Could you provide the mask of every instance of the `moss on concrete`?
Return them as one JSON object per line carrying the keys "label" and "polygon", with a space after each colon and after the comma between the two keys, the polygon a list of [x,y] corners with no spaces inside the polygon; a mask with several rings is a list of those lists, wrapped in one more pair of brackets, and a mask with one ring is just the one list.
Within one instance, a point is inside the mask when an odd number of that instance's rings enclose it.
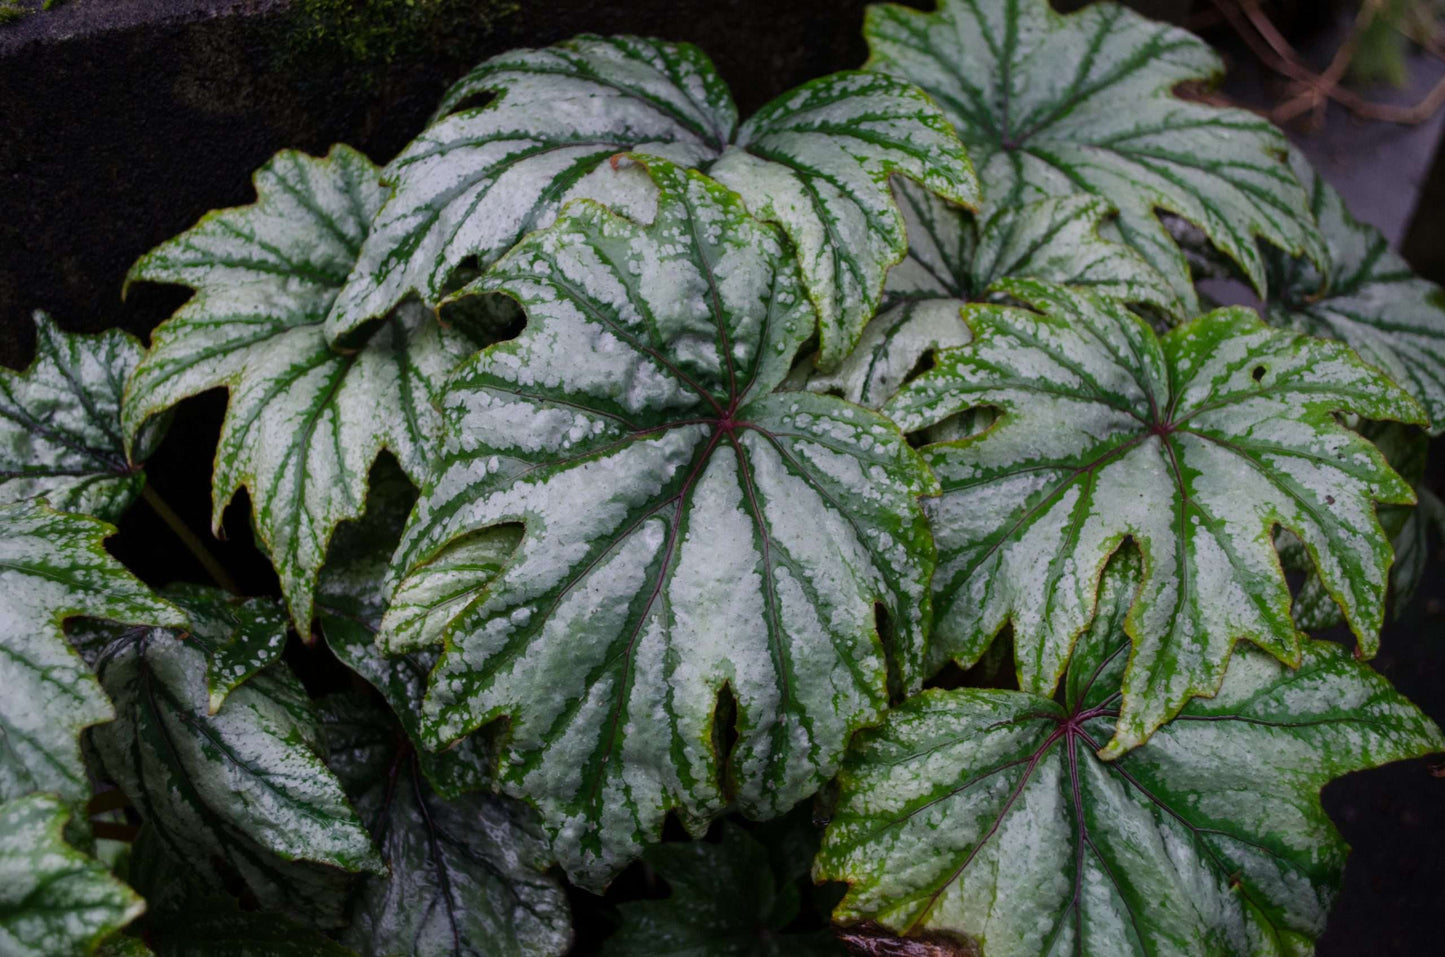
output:
{"label": "moss on concrete", "polygon": [[426,49],[447,58],[464,55],[503,18],[518,11],[518,0],[295,0],[282,19],[286,25],[284,35],[278,38],[277,54],[286,60],[320,58],[335,66],[384,68],[414,49]]}

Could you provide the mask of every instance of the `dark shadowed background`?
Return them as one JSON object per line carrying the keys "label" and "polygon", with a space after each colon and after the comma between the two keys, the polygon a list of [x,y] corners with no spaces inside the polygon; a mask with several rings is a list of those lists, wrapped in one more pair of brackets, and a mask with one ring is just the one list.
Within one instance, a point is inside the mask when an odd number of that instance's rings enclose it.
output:
{"label": "dark shadowed background", "polygon": [[[33,352],[32,310],[45,309],[66,329],[92,332],[118,325],[142,338],[186,298],[186,291],[145,286],[121,297],[123,277],[138,255],[192,225],[206,210],[251,202],[250,173],[280,148],[299,148],[321,155],[334,142],[347,142],[384,164],[420,129],[446,86],[475,62],[515,46],[540,46],[583,32],[636,33],[694,42],[710,53],[746,115],[771,97],[809,78],[862,63],[861,0],[438,0],[412,5],[399,0],[69,0],[53,10],[0,25],[0,364],[24,367]],[[1434,776],[1429,762],[1411,762],[1348,778],[1327,788],[1325,804],[1354,848],[1344,891],[1318,952],[1326,957],[1411,957],[1442,952],[1439,924],[1445,911],[1445,774]],[[1409,128],[1360,123],[1335,109],[1323,132],[1302,143],[1362,219],[1383,227],[1426,278],[1445,282],[1445,225],[1435,213],[1445,202],[1445,170],[1432,169],[1440,121]],[[1445,595],[1437,556],[1414,604],[1386,633],[1376,667],[1437,720],[1445,723]],[[214,392],[184,404],[163,447],[147,466],[151,482],[195,529],[209,524],[209,470],[226,397]],[[182,547],[142,504],[123,520],[112,550],[148,581],[159,585],[193,564]],[[251,543],[244,492],[228,512],[220,556],[248,591],[275,591],[275,575]],[[1281,21],[1303,47],[1327,56],[1333,23],[1329,1],[1276,0]],[[1279,95],[1275,82],[1227,37],[1213,35],[1232,64],[1226,95],[1259,106]],[[1179,23],[1199,10],[1200,0],[1138,0],[1132,5]],[[1419,57],[1402,100],[1432,84],[1445,67]],[[1436,443],[1431,485],[1442,490],[1441,445]]]}

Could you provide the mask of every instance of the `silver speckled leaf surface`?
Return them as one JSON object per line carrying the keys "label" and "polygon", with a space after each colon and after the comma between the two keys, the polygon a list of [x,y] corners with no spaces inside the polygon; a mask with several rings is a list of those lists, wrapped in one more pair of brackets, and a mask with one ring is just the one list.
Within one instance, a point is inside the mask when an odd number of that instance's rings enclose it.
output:
{"label": "silver speckled leaf surface", "polygon": [[[1390,538],[1395,559],[1390,571],[1389,598],[1394,616],[1398,619],[1414,596],[1427,567],[1431,536],[1445,537],[1445,516],[1440,501],[1424,483],[1430,438],[1421,428],[1393,423],[1364,422],[1353,427],[1380,449],[1393,469],[1415,488],[1417,502],[1414,506],[1388,505],[1377,509],[1381,527]],[[1339,606],[1323,586],[1303,546],[1295,536],[1282,532],[1279,543],[1282,566],[1288,571],[1300,572],[1305,577],[1295,594],[1292,612],[1297,626],[1308,631],[1320,631],[1342,624],[1344,619]]]}
{"label": "silver speckled leaf surface", "polygon": [[1100,196],[1118,211],[1117,236],[1140,252],[1171,284],[1174,311],[1185,318],[1199,311],[1186,260],[1155,211],[1173,212],[1200,227],[1212,243],[1239,264],[1258,290],[1265,289],[1267,269],[1256,239],[1324,263],[1325,249],[1307,210],[1308,197],[1285,161],[1287,140],[1265,120],[1241,109],[1224,109],[1182,99],[1173,92],[1182,84],[1212,80],[1223,71],[1218,57],[1206,43],[1178,28],[1148,20],[1114,3],[1097,3],[1066,17],[1055,12],[1046,0],[939,0],[938,12],[928,13],[893,5],[870,6],[864,27],[872,55],[866,66],[916,83],[941,105],[974,159],[989,208],[1011,208],[1046,198],[1085,192]]}
{"label": "silver speckled leaf surface", "polygon": [[[906,251],[906,238],[889,190],[889,176],[901,173],[961,204],[977,203],[977,185],[966,155],[936,106],[910,85],[852,71],[819,78],[777,98],[741,125],[727,87],[698,48],[644,38],[584,36],[546,48],[513,51],[484,62],[456,84],[444,99],[436,121],[386,168],[395,188],[327,325],[336,340],[414,291],[430,303],[443,298],[457,264],[472,256],[485,268],[531,230],[547,226],[570,199],[590,197],[642,219],[653,200],[644,178],[619,176],[613,166],[617,154],[636,151],[706,171],[743,195],[753,212],[782,226],[795,247],[809,295],[818,309],[824,359],[835,363],[846,354],[877,305],[885,273]],[[483,106],[468,105],[479,96],[491,97]]]}
{"label": "silver speckled leaf surface", "polygon": [[0,690],[0,801],[37,791],[53,792],[70,801],[83,802],[91,793],[78,741],[82,729],[111,719],[114,710],[84,660],[70,647],[60,627],[67,617],[87,616],[131,623],[185,625],[186,618],[178,609],[155,596],[106,552],[102,541],[115,531],[112,526],[85,516],[58,513],[43,504],[29,501],[0,505]]}
{"label": "silver speckled leaf surface", "polygon": [[196,643],[207,655],[208,708],[212,716],[219,711],[228,695],[247,680],[279,661],[284,651],[288,634],[288,621],[284,608],[269,598],[216,602],[213,590],[204,587],[180,585],[163,589],[163,593],[189,610]]}
{"label": "silver speckled leaf surface", "polygon": [[556,957],[568,951],[572,937],[567,896],[559,879],[546,873],[551,863],[533,812],[519,801],[488,793],[472,793],[445,801],[431,788],[417,752],[382,710],[354,696],[333,696],[320,702],[332,767],[340,777],[377,844],[388,871],[385,876],[367,876],[354,891],[341,940],[363,957],[413,954],[428,957]]}
{"label": "silver speckled leaf surface", "polygon": [[[801,911],[801,896],[797,879],[806,873],[817,846],[816,836],[804,841],[775,830],[755,836],[729,820],[723,824],[719,841],[668,842],[649,848],[643,858],[653,873],[665,881],[671,892],[665,899],[625,902],[618,907],[620,922],[616,933],[607,939],[602,950],[603,957],[818,957],[845,953],[830,929],[798,933],[787,929]],[[785,818],[772,825],[791,823]]]}
{"label": "silver speckled leaf surface", "polygon": [[146,908],[143,899],[115,878],[103,864],[67,845],[62,834],[71,810],[52,795],[36,794],[0,803],[0,952],[9,957],[55,957],[92,952],[101,939],[131,921]]}
{"label": "silver speckled leaf surface", "polygon": [[883,727],[863,734],[840,775],[841,794],[815,866],[815,878],[847,881],[851,886],[834,919],[873,919],[899,932],[934,929],[967,935],[991,957],[1141,957],[1162,954],[1207,954],[1231,957],[1310,955],[1337,893],[1348,848],[1319,803],[1320,788],[1341,775],[1445,748],[1439,729],[1379,676],[1338,645],[1308,641],[1296,671],[1251,648],[1236,654],[1216,698],[1194,700],[1145,745],[1109,763],[1095,757],[1117,715],[1130,641],[1122,626],[1139,583],[1137,555],[1121,555],[1106,573],[1099,617],[1080,642],[1060,700],[1001,690],[926,691],[892,712]]}
{"label": "silver speckled leaf surface", "polygon": [[985,220],[901,180],[893,188],[905,214],[910,254],[888,273],[883,311],[865,326],[857,347],[832,372],[809,371],[804,388],[837,395],[875,410],[882,407],[933,351],[967,343],[971,334],[958,313],[965,301],[988,299],[994,283],[1007,278],[1031,278],[1063,284],[1134,303],[1167,307],[1173,296],[1163,278],[1130,247],[1101,235],[1100,229],[1109,219],[1108,205],[1096,197],[1079,194],[1044,200],[1016,209],[995,209]]}
{"label": "silver speckled leaf surface", "polygon": [[1124,680],[1120,723],[1107,752],[1114,756],[1141,742],[1192,697],[1216,689],[1236,638],[1248,639],[1288,663],[1298,659],[1300,637],[1290,617],[1291,598],[1272,538],[1276,524],[1298,535],[1368,656],[1377,647],[1392,549],[1375,515],[1375,503],[1410,503],[1414,493],[1370,443],[1337,422],[1336,412],[1418,423],[1424,413],[1408,395],[1342,345],[1271,328],[1247,309],[1218,310],[1171,331],[1163,339],[1122,304],[1047,284],[1013,279],[999,287],[1031,308],[972,306],[966,314],[975,342],[939,353],[936,367],[906,386],[884,410],[909,433],[981,405],[998,413],[986,432],[922,450],[944,490],[929,506],[940,561],[935,580],[935,652],[968,663],[977,660],[1007,621],[1013,623],[1020,688],[1047,695],[1063,674],[1075,638],[1091,619],[1103,565],[1127,536],[1137,542],[1146,559],[1143,585],[1127,625],[1136,642]]}
{"label": "silver speckled leaf surface", "polygon": [[[731,801],[752,817],[780,814],[831,777],[849,733],[877,719],[887,701],[887,664],[874,604],[887,612],[891,651],[905,686],[920,682],[933,548],[918,497],[935,488],[919,457],[885,418],[833,397],[776,391],[814,323],[795,263],[776,230],[750,217],[737,197],[699,174],[650,160],[661,193],[655,220],[645,227],[587,203],[519,245],[478,284],[521,301],[530,321],[518,339],[491,347],[459,370],[444,401],[454,439],[434,481],[424,490],[396,558],[401,582],[481,529],[520,524],[526,529],[504,568],[452,619],[427,701],[427,734],[442,744],[503,715],[510,717],[500,774],[504,787],[536,804],[568,874],[592,887],[603,884],[657,834],[670,808],[698,828]],[[737,704],[737,742],[725,760],[714,740],[716,703],[725,686]],[[396,625],[388,615],[381,638],[393,651],[425,646],[442,635]]]}
{"label": "silver speckled leaf surface", "polygon": [[1297,149],[1291,151],[1291,163],[1310,191],[1310,207],[1318,221],[1328,248],[1329,279],[1308,260],[1294,259],[1266,249],[1270,273],[1270,296],[1264,313],[1271,323],[1346,342],[1365,359],[1386,372],[1420,401],[1430,415],[1432,435],[1445,431],[1445,291],[1435,284],[1416,276],[1379,230],[1352,218],[1340,194],[1325,182]]}
{"label": "silver speckled leaf surface", "polygon": [[208,882],[231,870],[245,881],[264,907],[291,909],[319,920],[338,905],[345,872],[382,871],[382,863],[364,827],[326,763],[321,728],[305,690],[284,664],[273,665],[232,688],[214,715],[208,672],[219,647],[235,643],[234,629],[258,627],[269,634],[275,616],[258,616],[247,603],[211,589],[195,587],[171,594],[192,615],[194,626],[187,634],[167,629],[115,629],[94,662],[97,675],[115,703],[117,719],[92,731],[92,741],[108,776],[124,791],[170,857]]}
{"label": "silver speckled leaf surface", "polygon": [[[124,384],[145,351],[134,338],[117,329],[92,336],[66,334],[46,315],[36,312],[36,359],[23,373],[0,368],[0,504],[41,496],[58,510],[87,514],[115,522],[140,492],[145,474],[127,453],[119,417]],[[136,459],[143,461],[158,435],[152,429],[136,450]]]}
{"label": "silver speckled leaf surface", "polygon": [[388,449],[418,482],[429,467],[441,424],[433,402],[447,373],[476,345],[465,334],[440,326],[431,312],[414,303],[404,304],[369,331],[366,340],[346,350],[332,349],[321,324],[353,265],[384,194],[377,169],[359,153],[339,145],[324,159],[289,151],[280,153],[255,174],[256,203],[208,213],[194,228],[143,256],[132,269],[129,279],[190,285],[197,294],[153,334],[151,347],[128,386],[122,418],[131,439],[149,418],[187,397],[220,386],[231,394],[217,452],[213,482],[213,524],[240,487],[248,488],[257,535],[277,570],[294,621],[303,632],[309,628],[315,577],[336,524],[361,513],[369,468],[381,449]]}

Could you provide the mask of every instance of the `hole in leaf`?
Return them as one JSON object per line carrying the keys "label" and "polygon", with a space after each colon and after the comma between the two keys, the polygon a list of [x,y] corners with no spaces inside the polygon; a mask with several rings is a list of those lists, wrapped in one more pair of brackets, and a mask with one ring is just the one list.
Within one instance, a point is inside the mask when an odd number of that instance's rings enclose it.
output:
{"label": "hole in leaf", "polygon": [[910,444],[917,448],[923,445],[958,441],[978,435],[987,430],[999,417],[996,408],[986,406],[964,410],[949,416],[937,423],[909,436]]}
{"label": "hole in leaf", "polygon": [[446,115],[453,116],[471,110],[479,109],[488,105],[496,99],[496,94],[489,90],[483,90],[468,95],[449,108]]}
{"label": "hole in leaf", "polygon": [[875,628],[884,650],[887,692],[890,706],[896,706],[901,703],[905,696],[905,686],[897,657],[897,649],[896,630],[886,607],[880,602],[874,604]]}
{"label": "hole in leaf", "polygon": [[443,295],[448,295],[454,293],[479,278],[484,271],[477,255],[471,255],[462,258],[451,270],[443,287]]}
{"label": "hole in leaf", "polygon": [[500,294],[469,295],[444,303],[438,311],[438,319],[441,324],[461,332],[481,346],[489,345],[516,338],[526,326],[526,316],[520,305],[508,296]]}
{"label": "hole in leaf", "polygon": [[730,802],[737,791],[731,765],[731,757],[738,739],[737,725],[738,713],[738,703],[729,683],[724,683],[718,692],[712,720],[712,748],[717,757],[722,779],[721,783],[724,795]]}
{"label": "hole in leaf", "polygon": [[903,381],[905,384],[918,378],[936,367],[936,350],[928,348],[918,359]]}
{"label": "hole in leaf", "polygon": [[1267,370],[1263,365],[1259,366],[1256,366],[1252,372],[1252,377],[1256,383],[1262,382]]}

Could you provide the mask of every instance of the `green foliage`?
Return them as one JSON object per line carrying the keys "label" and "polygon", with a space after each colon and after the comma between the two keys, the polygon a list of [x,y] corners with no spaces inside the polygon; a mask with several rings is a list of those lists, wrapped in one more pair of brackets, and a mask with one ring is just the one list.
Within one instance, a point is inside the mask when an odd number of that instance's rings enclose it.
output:
{"label": "green foliage", "polygon": [[620,906],[621,926],[603,949],[604,957],[662,957],[674,954],[703,954],[721,957],[819,957],[844,953],[833,935],[826,931],[789,931],[805,903],[798,879],[805,876],[817,846],[817,837],[806,814],[792,813],[751,834],[730,820],[723,823],[719,842],[664,843],[650,848],[642,859],[670,888],[666,899],[631,902]]}
{"label": "green foliage", "polygon": [[[750,815],[775,816],[827,782],[852,731],[876,720],[887,703],[887,656],[874,611],[881,605],[892,626],[894,664],[909,689],[920,683],[933,551],[918,497],[934,489],[932,478],[891,422],[835,398],[776,390],[815,324],[799,271],[777,231],[749,217],[738,197],[699,174],[649,159],[659,192],[654,218],[646,228],[588,203],[514,247],[475,287],[514,296],[528,314],[523,334],[476,357],[454,375],[444,408],[457,440],[425,487],[396,558],[401,585],[458,542],[509,523],[525,527],[515,553],[500,573],[480,575],[435,635],[382,621],[382,646],[399,652],[446,640],[427,703],[424,734],[436,748],[502,714],[513,720],[500,767],[503,784],[538,805],[562,864],[575,881],[601,886],[656,835],[667,810],[676,809],[698,828],[733,800]],[[730,754],[719,754],[714,714],[724,686],[737,702],[737,740]]]}
{"label": "green foliage", "polygon": [[[981,946],[986,954],[1308,954],[1337,892],[1346,849],[1318,801],[1334,777],[1445,749],[1439,729],[1368,666],[1384,620],[1416,590],[1445,510],[1425,481],[1429,439],[1445,416],[1445,305],[1261,119],[1179,98],[1174,87],[1216,75],[1219,60],[1198,40],[1104,2],[1061,17],[1043,0],[944,0],[936,13],[877,6],[868,16],[869,68],[814,79],[740,121],[729,91],[701,50],[659,39],[589,36],[487,59],[449,90],[431,124],[383,171],[344,145],[319,158],[285,150],[256,172],[254,203],[215,212],[138,260],[129,278],[194,290],[145,348],[118,332],[73,337],[42,316],[35,364],[0,378],[0,953],[545,956],[579,945],[611,955],[781,955]],[[230,595],[171,568],[156,592],[105,552],[178,403],[214,388],[228,392],[212,476],[213,523],[242,488],[279,594]],[[290,12],[310,42],[379,63],[457,14],[454,0],[305,1]],[[1224,272],[1253,282],[1265,307],[1200,313],[1194,278]],[[997,687],[920,690],[944,668],[983,662]],[[228,576],[152,490],[144,493],[224,587]],[[1357,655],[1302,633],[1343,622],[1355,633]]]}
{"label": "green foliage", "polygon": [[1254,651],[1238,654],[1215,698],[1194,700],[1146,745],[1111,763],[1097,756],[1115,721],[1130,640],[1123,626],[1140,579],[1138,555],[1124,553],[1112,563],[1101,588],[1100,613],[1079,643],[1060,700],[1017,692],[973,689],[924,692],[893,712],[882,728],[867,733],[840,775],[841,796],[818,859],[817,875],[852,885],[836,914],[844,920],[873,919],[897,930],[942,929],[974,938],[992,955],[1069,953],[1136,955],[1183,951],[1206,940],[1215,954],[1309,953],[1339,886],[1347,848],[1319,804],[1319,789],[1341,774],[1439,750],[1445,743],[1438,728],[1378,676],[1336,645],[1310,642],[1296,671]]}
{"label": "green foliage", "polygon": [[102,937],[136,917],[144,908],[144,901],[129,888],[113,877],[102,864],[65,843],[62,830],[70,813],[54,796],[34,794],[0,803],[0,951],[15,957],[46,957],[62,953],[80,953],[93,948]]}
{"label": "green foliage", "polygon": [[120,416],[123,386],[145,351],[138,342],[118,329],[92,337],[65,334],[48,316],[36,312],[37,352],[35,361],[23,374],[0,369],[0,504],[43,496],[56,508],[115,521],[139,494],[145,480],[141,464],[163,432],[164,417],[128,450],[122,436]]}
{"label": "green foliage", "polygon": [[1223,70],[1213,50],[1185,31],[1148,20],[1114,3],[1097,3],[1066,17],[1055,13],[1047,0],[940,0],[935,14],[889,5],[870,6],[865,28],[872,55],[867,66],[917,83],[944,107],[979,169],[988,207],[1012,207],[1061,195],[1088,193],[1103,197],[1118,212],[1117,235],[1140,252],[1170,284],[1175,314],[1186,317],[1198,309],[1185,260],[1157,216],[1159,209],[1176,214],[1197,226],[1263,292],[1267,280],[1257,238],[1322,263],[1325,256],[1315,224],[1301,213],[1306,204],[1298,182],[1281,159],[1287,147],[1283,136],[1265,121],[1241,109],[1221,109],[1181,99],[1174,92],[1182,84],[1214,80]]}

